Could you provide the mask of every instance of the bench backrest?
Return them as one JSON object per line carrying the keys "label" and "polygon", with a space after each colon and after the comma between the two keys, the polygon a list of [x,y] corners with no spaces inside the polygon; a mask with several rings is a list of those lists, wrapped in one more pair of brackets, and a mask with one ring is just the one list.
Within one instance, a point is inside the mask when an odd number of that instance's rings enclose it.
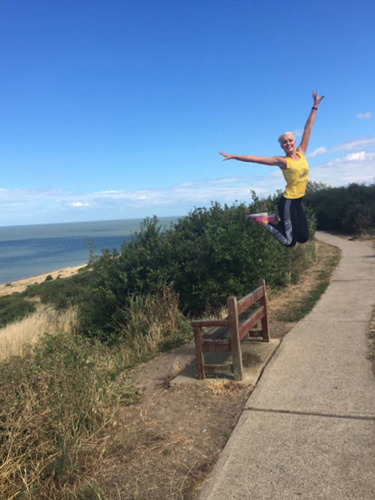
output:
{"label": "bench backrest", "polygon": [[[267,309],[265,283],[264,280],[259,280],[257,288],[246,296],[238,300],[234,297],[229,297],[227,301],[229,322],[234,335],[234,329],[238,332],[239,341],[241,341],[260,320],[264,323],[262,326],[264,341],[268,335],[268,324],[264,324],[267,320]],[[241,314],[244,316],[245,311],[257,302],[259,302],[259,308],[254,311],[250,316],[241,318]]]}
{"label": "bench backrest", "polygon": [[239,314],[241,314],[250,307],[265,296],[265,287],[263,284],[257,288],[246,296],[237,301],[238,313]]}

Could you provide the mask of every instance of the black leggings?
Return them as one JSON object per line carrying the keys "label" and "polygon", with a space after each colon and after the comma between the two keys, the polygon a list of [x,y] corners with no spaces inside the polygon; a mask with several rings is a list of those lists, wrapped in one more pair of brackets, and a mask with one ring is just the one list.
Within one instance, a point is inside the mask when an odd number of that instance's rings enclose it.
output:
{"label": "black leggings", "polygon": [[309,236],[308,225],[305,213],[302,206],[302,198],[294,199],[288,199],[281,197],[278,207],[278,212],[280,220],[279,224],[275,225],[268,223],[265,227],[279,242],[285,246],[290,247],[294,246],[297,242],[304,243],[308,241]]}

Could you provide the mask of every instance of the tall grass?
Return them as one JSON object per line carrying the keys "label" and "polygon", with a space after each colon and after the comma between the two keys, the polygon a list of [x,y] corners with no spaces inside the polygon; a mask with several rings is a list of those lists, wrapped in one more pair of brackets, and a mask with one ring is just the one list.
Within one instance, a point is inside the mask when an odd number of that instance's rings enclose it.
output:
{"label": "tall grass", "polygon": [[152,356],[156,353],[181,344],[191,339],[191,330],[187,320],[180,311],[178,305],[178,296],[172,287],[163,287],[156,294],[150,295],[140,295],[132,297],[129,301],[128,306],[128,320],[123,325],[119,324],[119,331],[123,338],[122,345],[127,354],[127,360],[130,365],[148,357]]}
{"label": "tall grass", "polygon": [[108,348],[98,343],[92,343],[80,336],[68,333],[45,336],[21,358],[13,357],[0,364],[0,489],[3,498],[33,498],[38,499],[73,498],[72,491],[78,489],[85,478],[89,477],[99,455],[100,444],[97,440],[97,434],[110,420],[120,403],[132,398],[131,390],[126,380],[119,380],[120,369]]}
{"label": "tall grass", "polygon": [[37,308],[36,312],[21,320],[9,324],[5,327],[0,329],[0,361],[8,358],[11,356],[17,356],[24,357],[28,351],[27,346],[35,344],[41,336],[48,332],[52,333],[57,331],[66,333],[74,331],[77,321],[77,309],[72,307],[63,311],[56,311],[53,307],[42,305]]}
{"label": "tall grass", "polygon": [[[129,303],[132,327],[118,328],[119,339],[116,345],[106,345],[69,332],[69,324],[74,326],[75,320],[56,313],[57,322],[52,322],[53,310],[43,310],[47,323],[42,323],[35,329],[34,346],[22,347],[22,355],[12,356],[0,362],[0,483],[1,499],[22,498],[39,500],[101,498],[100,493],[93,480],[107,441],[101,437],[101,431],[111,420],[119,405],[134,401],[135,397],[127,377],[126,368],[155,354],[167,346],[179,344],[190,338],[190,328],[178,309],[178,297],[171,288],[163,288],[156,295],[131,298]],[[47,328],[57,333],[37,336]]]}

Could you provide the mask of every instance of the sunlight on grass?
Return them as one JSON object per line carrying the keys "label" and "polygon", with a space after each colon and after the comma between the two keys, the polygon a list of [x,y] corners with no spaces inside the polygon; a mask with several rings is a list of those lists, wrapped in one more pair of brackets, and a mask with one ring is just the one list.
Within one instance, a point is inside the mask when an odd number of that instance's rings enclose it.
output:
{"label": "sunlight on grass", "polygon": [[12,356],[24,356],[26,351],[26,346],[35,344],[38,339],[45,333],[52,333],[56,332],[65,333],[73,331],[77,320],[77,314],[76,309],[72,308],[62,312],[58,312],[52,306],[39,306],[36,312],[21,320],[10,324],[0,330],[0,360],[6,359]]}

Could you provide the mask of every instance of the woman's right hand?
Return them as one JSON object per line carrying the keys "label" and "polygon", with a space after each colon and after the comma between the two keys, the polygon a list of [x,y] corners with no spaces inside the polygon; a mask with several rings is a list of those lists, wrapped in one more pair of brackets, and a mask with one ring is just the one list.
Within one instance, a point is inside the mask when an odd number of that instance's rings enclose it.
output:
{"label": "woman's right hand", "polygon": [[224,161],[228,160],[232,158],[232,156],[226,153],[222,152],[218,153],[224,157],[223,160]]}

